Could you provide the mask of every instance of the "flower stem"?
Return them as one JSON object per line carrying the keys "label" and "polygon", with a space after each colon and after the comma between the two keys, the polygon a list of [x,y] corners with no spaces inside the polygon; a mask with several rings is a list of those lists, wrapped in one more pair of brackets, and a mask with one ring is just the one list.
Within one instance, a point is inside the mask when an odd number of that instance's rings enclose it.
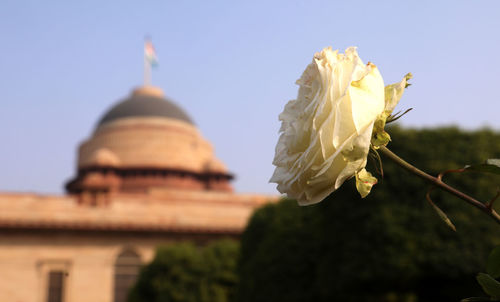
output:
{"label": "flower stem", "polygon": [[381,152],[390,159],[400,166],[412,173],[420,177],[429,182],[435,186],[463,200],[479,209],[488,215],[498,223],[500,224],[500,215],[492,208],[462,192],[448,185],[438,178],[430,175],[410,164],[391,151],[387,147],[383,146],[379,148],[380,153]]}

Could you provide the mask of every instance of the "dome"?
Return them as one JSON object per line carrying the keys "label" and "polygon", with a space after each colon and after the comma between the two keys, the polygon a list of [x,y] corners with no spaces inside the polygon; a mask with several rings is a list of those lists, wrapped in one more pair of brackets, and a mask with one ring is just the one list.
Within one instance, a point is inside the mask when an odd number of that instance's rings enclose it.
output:
{"label": "dome", "polygon": [[98,127],[102,126],[102,125],[119,119],[133,117],[164,117],[179,120],[190,124],[194,124],[188,115],[184,111],[171,101],[165,98],[162,91],[158,88],[149,86],[141,87],[133,91],[130,97],[127,98],[115,105],[106,113],[103,116],[98,123]]}
{"label": "dome", "polygon": [[176,105],[165,98],[161,89],[150,86],[136,88],[130,95],[103,115],[91,137],[79,146],[78,167],[83,168],[102,166],[111,166],[123,169],[167,169],[197,173],[227,173],[227,169],[215,156],[211,143],[204,139],[201,134],[186,113]]}
{"label": "dome", "polygon": [[175,104],[166,99],[160,89],[148,86],[135,89],[130,96],[113,107],[101,118],[91,136],[80,144],[78,151],[77,177],[67,184],[67,191],[78,193],[87,190],[94,190],[124,192],[145,192],[152,188],[166,187],[179,189],[202,190],[231,191],[230,181],[233,177],[222,162],[216,157],[211,143],[204,138],[185,112]]}

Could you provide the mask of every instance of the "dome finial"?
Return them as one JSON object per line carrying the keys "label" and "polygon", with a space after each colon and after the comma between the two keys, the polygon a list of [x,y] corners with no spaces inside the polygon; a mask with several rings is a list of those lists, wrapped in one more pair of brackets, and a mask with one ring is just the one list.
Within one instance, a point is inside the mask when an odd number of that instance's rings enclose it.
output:
{"label": "dome finial", "polygon": [[164,93],[163,92],[160,88],[153,86],[144,86],[136,88],[132,92],[132,96],[149,96],[162,98],[164,97]]}

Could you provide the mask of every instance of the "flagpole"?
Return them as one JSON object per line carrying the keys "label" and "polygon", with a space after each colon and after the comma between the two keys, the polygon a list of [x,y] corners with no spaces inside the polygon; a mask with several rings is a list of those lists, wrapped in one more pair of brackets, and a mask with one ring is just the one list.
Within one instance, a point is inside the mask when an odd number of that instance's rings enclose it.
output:
{"label": "flagpole", "polygon": [[147,59],[145,55],[144,58],[144,86],[151,86],[151,65],[149,61]]}
{"label": "flagpole", "polygon": [[144,86],[151,86],[152,84],[152,69],[157,63],[157,59],[154,48],[151,41],[151,38],[147,36],[145,39],[144,46]]}
{"label": "flagpole", "polygon": [[152,43],[150,42],[150,38],[147,36],[146,36],[144,42],[144,52],[143,56],[144,60],[144,86],[150,86],[151,84],[151,64],[148,59],[147,54],[147,47],[148,43]]}

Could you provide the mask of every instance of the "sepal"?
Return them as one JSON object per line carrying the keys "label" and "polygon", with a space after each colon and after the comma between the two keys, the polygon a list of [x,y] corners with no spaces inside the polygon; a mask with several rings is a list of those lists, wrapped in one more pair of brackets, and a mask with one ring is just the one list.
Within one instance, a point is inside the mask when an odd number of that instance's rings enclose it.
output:
{"label": "sepal", "polygon": [[355,174],[356,180],[356,187],[362,198],[365,198],[370,192],[372,188],[377,182],[377,178],[373,177],[371,173],[367,171],[364,168]]}

